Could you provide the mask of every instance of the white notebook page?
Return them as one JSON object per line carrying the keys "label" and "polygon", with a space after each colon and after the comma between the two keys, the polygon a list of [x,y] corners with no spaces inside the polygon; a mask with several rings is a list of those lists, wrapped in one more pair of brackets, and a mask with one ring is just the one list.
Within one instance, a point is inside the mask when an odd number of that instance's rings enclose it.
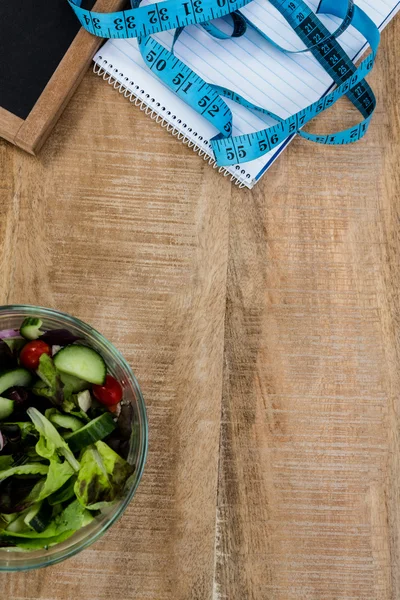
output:
{"label": "white notebook page", "polygon": [[[256,104],[272,111],[285,118],[319,99],[333,84],[332,79],[310,53],[293,55],[280,52],[263,39],[257,32],[250,28],[243,37],[220,41],[210,36],[200,26],[189,26],[184,30],[175,46],[175,54],[205,80],[232,89]],[[109,40],[94,58],[100,64],[106,63],[114,77],[149,104],[164,108],[163,113],[169,121],[180,128],[185,124],[184,133],[206,152],[211,153],[208,140],[219,132],[212,125],[187,105],[164,85],[145,65],[138,50],[136,39],[123,40]],[[257,27],[288,49],[301,49],[302,45],[297,36],[276,9],[266,0],[255,0],[241,10]],[[233,113],[233,135],[239,135],[259,130],[275,123],[269,117],[251,112],[226,99]],[[280,153],[288,141],[278,148],[254,161],[231,167],[227,170],[240,178],[250,188]],[[373,20],[382,29],[400,8],[400,2],[396,0],[356,0],[358,4]],[[355,58],[365,47],[365,39],[351,26],[338,40],[351,58]],[[168,48],[172,45],[173,31],[169,31],[153,36]],[[321,16],[321,20],[332,32],[340,22],[337,18]],[[308,5],[316,11],[318,0],[307,0]]]}

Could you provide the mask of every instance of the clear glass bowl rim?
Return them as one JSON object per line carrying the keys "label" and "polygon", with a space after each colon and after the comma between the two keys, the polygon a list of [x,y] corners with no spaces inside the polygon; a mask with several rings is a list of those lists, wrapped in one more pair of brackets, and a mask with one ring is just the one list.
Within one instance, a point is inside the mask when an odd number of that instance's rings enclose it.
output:
{"label": "clear glass bowl rim", "polygon": [[[132,486],[112,516],[100,529],[63,552],[52,557],[50,553],[57,550],[57,545],[51,548],[48,555],[37,559],[36,563],[32,561],[32,564],[23,564],[23,558],[14,565],[5,565],[0,563],[0,572],[17,572],[33,570],[56,564],[73,556],[90,546],[102,536],[123,514],[135,494],[142,477],[148,453],[148,424],[147,413],[143,396],[138,382],[130,366],[116,347],[98,331],[83,321],[69,314],[57,310],[34,305],[13,304],[11,305],[0,305],[0,330],[2,318],[15,316],[15,312],[22,313],[26,316],[34,315],[40,317],[47,317],[61,321],[66,324],[69,322],[84,331],[88,336],[92,336],[105,345],[114,358],[128,374],[136,394],[140,425],[140,443],[134,481]],[[24,556],[28,563],[30,553],[25,551]],[[12,553],[9,558],[12,559]]]}

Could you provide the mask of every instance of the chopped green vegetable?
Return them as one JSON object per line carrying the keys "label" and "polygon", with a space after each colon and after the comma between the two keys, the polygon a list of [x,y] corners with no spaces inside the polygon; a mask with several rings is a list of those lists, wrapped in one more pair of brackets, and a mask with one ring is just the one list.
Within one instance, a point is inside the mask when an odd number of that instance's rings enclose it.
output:
{"label": "chopped green vegetable", "polygon": [[0,472],[0,482],[10,477],[18,475],[36,475],[34,474],[44,475],[48,473],[49,467],[45,465],[38,463],[31,464],[27,464],[19,466],[9,468]]}
{"label": "chopped green vegetable", "polygon": [[30,435],[37,437],[37,432],[34,426],[31,422],[14,422],[6,421],[8,422],[3,425],[14,425],[19,427],[21,434],[23,440],[29,436]]}
{"label": "chopped green vegetable", "polygon": [[0,456],[0,472],[6,470],[12,466],[14,461],[13,457],[10,455],[6,455],[4,456]]}
{"label": "chopped green vegetable", "polygon": [[[53,530],[53,535],[58,535],[66,531],[73,530],[75,531],[89,524],[94,520],[93,515],[82,507],[78,500],[75,500],[67,506],[66,509],[55,518]],[[43,533],[51,534],[51,526]]]}
{"label": "chopped green vegetable", "polygon": [[63,391],[63,386],[57,370],[53,361],[47,354],[43,353],[40,357],[39,362],[39,366],[37,370],[38,375],[46,387],[39,387],[37,384],[34,389],[39,390],[37,395],[43,395],[53,400],[54,403],[58,405],[62,404],[64,398]]}
{"label": "chopped green vegetable", "polygon": [[[60,543],[93,521],[97,513],[122,498],[124,490],[134,473],[134,468],[111,448],[125,456],[132,430],[130,417],[127,433],[121,426],[121,420],[116,418],[114,408],[123,391],[120,383],[108,372],[104,359],[94,348],[85,345],[85,337],[79,338],[72,332],[63,329],[41,332],[42,320],[29,317],[21,325],[21,339],[16,331],[11,332],[15,337],[4,342],[0,340],[0,428],[1,432],[0,473],[0,549],[19,552],[47,548]],[[36,353],[32,362],[26,356],[28,350]],[[109,394],[101,395],[102,386],[109,386]],[[111,382],[118,391],[118,397],[112,394]],[[49,347],[53,349],[53,359]]]}
{"label": "chopped green vegetable", "polygon": [[33,539],[17,537],[8,534],[6,535],[0,535],[0,548],[5,546],[8,551],[10,550],[9,545],[13,544],[16,548],[24,550],[35,550],[43,548],[47,549],[52,546],[58,544],[72,536],[75,532],[75,529],[70,531],[66,531],[54,537],[46,538],[38,537],[37,539]]}
{"label": "chopped green vegetable", "polygon": [[1,517],[5,524],[8,525],[20,516],[20,514],[18,513],[14,513],[10,514],[2,514]]}
{"label": "chopped green vegetable", "polygon": [[30,509],[26,515],[24,519],[24,523],[31,529],[38,533],[42,532],[49,526],[52,516],[53,510],[46,501],[41,501],[43,502],[39,502]]}
{"label": "chopped green vegetable", "polygon": [[25,512],[19,515],[9,523],[4,532],[6,534],[9,532],[13,534],[18,533],[20,533],[27,530],[28,528],[25,522],[26,513]]}
{"label": "chopped green vegetable", "polygon": [[38,488],[37,490],[32,492],[30,496],[37,502],[39,502],[58,491],[71,478],[75,471],[67,461],[60,463],[54,460],[50,460],[50,463],[46,479]]}
{"label": "chopped green vegetable", "polygon": [[76,409],[76,405],[73,399],[72,395],[68,398],[65,397],[65,387],[64,390],[64,400],[61,406],[62,410],[67,413],[70,413]]}
{"label": "chopped green vegetable", "polygon": [[43,449],[47,452],[45,458],[50,458],[49,453],[52,448],[53,452],[65,457],[75,471],[78,471],[80,467],[79,463],[75,458],[68,445],[58,432],[52,423],[34,407],[30,407],[27,412],[33,423],[40,434],[41,438],[36,446],[39,455],[44,456]]}
{"label": "chopped green vegetable", "polygon": [[41,380],[51,389],[56,389],[58,374],[53,361],[50,356],[44,353],[40,356],[39,362],[39,366],[37,370],[37,373]]}
{"label": "chopped green vegetable", "polygon": [[83,424],[91,423],[90,422],[91,420],[85,412],[81,410],[73,410],[75,411],[71,411],[70,414],[75,417],[84,422]]}
{"label": "chopped green vegetable", "polygon": [[85,424],[77,418],[71,415],[67,415],[63,414],[56,409],[53,408],[46,410],[45,415],[55,426],[74,431],[81,429]]}
{"label": "chopped green vegetable", "polygon": [[70,389],[71,393],[75,393],[79,392],[83,390],[87,390],[90,384],[88,382],[67,373],[60,372],[60,378],[65,387]]}
{"label": "chopped green vegetable", "polygon": [[85,423],[85,424],[91,421],[90,417],[81,409],[78,403],[78,395],[74,394],[67,400],[65,398],[61,408],[65,412],[79,419]]}
{"label": "chopped green vegetable", "polygon": [[70,433],[65,438],[73,452],[76,452],[94,443],[107,437],[117,427],[111,414],[112,413],[104,413],[88,423],[77,431]]}
{"label": "chopped green vegetable", "polygon": [[56,537],[52,538],[33,540],[27,540],[16,538],[0,536],[0,548],[5,548],[9,552],[15,551],[19,552],[23,551],[28,552],[32,550],[40,550],[41,548],[48,549],[59,544],[73,535],[76,531],[68,531]]}
{"label": "chopped green vegetable", "polygon": [[106,377],[107,369],[104,360],[100,354],[93,349],[86,346],[72,344],[63,348],[55,355],[54,360],[56,367],[64,373],[94,384],[103,385]]}
{"label": "chopped green vegetable", "polygon": [[14,402],[11,400],[6,398],[0,397],[0,420],[3,420],[7,418],[13,413],[14,409]]}
{"label": "chopped green vegetable", "polygon": [[126,461],[117,454],[106,444],[102,442],[97,442],[94,446],[90,446],[82,453],[81,460],[81,468],[75,486],[75,493],[82,505],[91,510],[96,510],[113,501],[119,496],[122,491],[125,482],[131,471],[131,468]]}
{"label": "chopped green vegetable", "polygon": [[32,392],[37,396],[39,396],[47,398],[51,400],[53,398],[54,394],[53,390],[51,390],[42,380],[38,380],[32,388]]}
{"label": "chopped green vegetable", "polygon": [[17,537],[36,539],[41,538],[49,538],[57,536],[68,531],[76,531],[92,522],[94,518],[91,513],[87,510],[76,500],[71,503],[60,513],[53,519],[45,530],[39,533],[27,528],[24,521],[26,514],[21,515],[24,526],[18,531],[18,527],[14,526],[15,521],[4,531],[2,535],[10,535]]}
{"label": "chopped green vegetable", "polygon": [[38,339],[43,332],[40,329],[43,323],[40,319],[31,317],[27,317],[23,322],[20,329],[20,332],[23,337],[28,340],[34,340]]}
{"label": "chopped green vegetable", "polygon": [[81,455],[81,468],[75,486],[75,493],[78,499],[83,506],[88,507],[96,504],[100,502],[108,502],[113,499],[112,486],[98,450],[93,446],[88,446]]}
{"label": "chopped green vegetable", "polygon": [[131,466],[105,443],[100,441],[95,444],[97,450],[100,455],[106,470],[114,486],[121,492],[123,485],[130,474],[132,470]]}
{"label": "chopped green vegetable", "polygon": [[40,435],[39,439],[35,447],[36,453],[41,457],[47,459],[51,459],[58,460],[58,456],[56,453],[56,446],[53,442],[51,438],[43,435]]}
{"label": "chopped green vegetable", "polygon": [[17,352],[17,351],[22,349],[22,347],[26,344],[26,340],[22,338],[10,338],[2,340],[9,346],[10,350]]}
{"label": "chopped green vegetable", "polygon": [[30,385],[32,381],[32,376],[28,370],[21,368],[17,368],[0,374],[0,394],[12,387],[17,386],[26,387]]}
{"label": "chopped green vegetable", "polygon": [[49,504],[53,506],[67,501],[75,497],[74,485],[77,479],[75,475],[66,481],[66,483],[58,490],[48,497]]}

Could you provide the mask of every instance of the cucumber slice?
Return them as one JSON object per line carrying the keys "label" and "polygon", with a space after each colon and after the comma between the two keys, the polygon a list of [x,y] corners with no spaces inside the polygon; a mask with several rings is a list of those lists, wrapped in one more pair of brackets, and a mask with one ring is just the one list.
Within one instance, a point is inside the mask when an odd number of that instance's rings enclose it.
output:
{"label": "cucumber slice", "polygon": [[78,412],[77,408],[76,410],[71,410],[69,414],[77,418],[85,424],[89,423],[91,420],[90,418],[84,411],[80,410]]}
{"label": "cucumber slice", "polygon": [[29,527],[38,533],[42,532],[46,529],[50,522],[52,515],[52,509],[46,501],[38,503],[31,508],[27,514],[24,519],[24,523]]}
{"label": "cucumber slice", "polygon": [[65,440],[68,444],[72,452],[77,452],[83,448],[107,437],[116,427],[113,417],[110,413],[107,412],[98,417],[77,431],[65,436]]}
{"label": "cucumber slice", "polygon": [[93,349],[85,346],[77,345],[69,345],[59,351],[54,357],[54,362],[58,370],[91,383],[94,384],[103,385],[106,377],[106,365],[102,357]]}
{"label": "cucumber slice", "polygon": [[55,425],[61,427],[65,429],[69,429],[73,431],[76,431],[80,429],[84,426],[84,423],[74,416],[61,414],[63,413],[56,412],[56,413],[50,415],[49,420]]}
{"label": "cucumber slice", "polygon": [[27,317],[23,322],[20,329],[20,332],[23,337],[28,340],[34,340],[38,339],[43,332],[39,330],[43,323],[40,319],[31,317]]}
{"label": "cucumber slice", "polygon": [[90,384],[88,382],[66,373],[60,372],[60,378],[62,382],[72,393],[76,393],[88,389]]}
{"label": "cucumber slice", "polygon": [[26,527],[25,519],[26,513],[22,513],[8,525],[5,531],[15,533],[20,533],[27,530],[27,525]]}
{"label": "cucumber slice", "polygon": [[0,397],[0,420],[2,420],[7,418],[13,413],[14,407],[14,401],[4,398]]}
{"label": "cucumber slice", "polygon": [[22,368],[18,368],[2,373],[0,376],[0,394],[1,394],[8,389],[15,386],[20,387],[28,387],[32,381],[32,377],[28,370]]}

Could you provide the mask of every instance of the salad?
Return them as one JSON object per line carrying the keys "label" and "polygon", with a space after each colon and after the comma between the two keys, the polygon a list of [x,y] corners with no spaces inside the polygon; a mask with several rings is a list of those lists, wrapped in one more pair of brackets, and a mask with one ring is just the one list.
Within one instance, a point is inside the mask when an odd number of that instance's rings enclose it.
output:
{"label": "salad", "polygon": [[122,386],[107,370],[107,366],[101,355],[66,329],[42,330],[42,320],[30,317],[24,320],[19,330],[0,331],[0,548],[27,550],[47,548],[63,541],[90,523],[102,512],[121,498],[126,484],[135,469],[129,454],[131,444],[133,409],[129,402],[124,403]]}

